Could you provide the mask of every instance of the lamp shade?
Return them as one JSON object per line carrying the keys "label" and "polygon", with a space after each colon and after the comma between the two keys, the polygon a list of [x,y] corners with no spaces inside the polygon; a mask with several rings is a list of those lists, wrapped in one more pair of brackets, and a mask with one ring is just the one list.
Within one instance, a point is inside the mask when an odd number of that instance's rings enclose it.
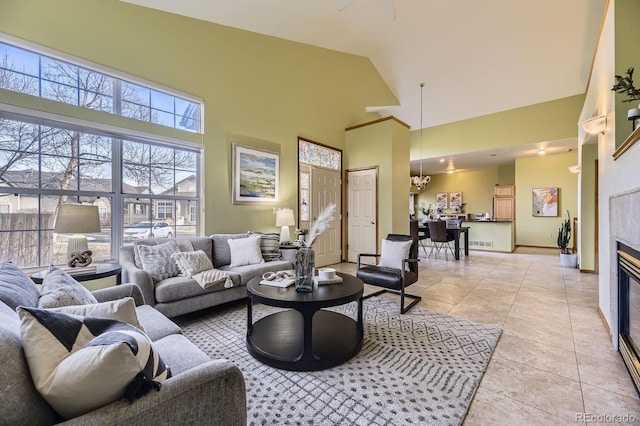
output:
{"label": "lamp shade", "polygon": [[294,215],[293,214],[293,210],[289,208],[284,208],[276,211],[276,222],[275,226],[291,226],[295,225]]}
{"label": "lamp shade", "polygon": [[69,204],[59,204],[54,229],[54,233],[64,233],[81,234],[101,232],[98,207],[93,205]]}

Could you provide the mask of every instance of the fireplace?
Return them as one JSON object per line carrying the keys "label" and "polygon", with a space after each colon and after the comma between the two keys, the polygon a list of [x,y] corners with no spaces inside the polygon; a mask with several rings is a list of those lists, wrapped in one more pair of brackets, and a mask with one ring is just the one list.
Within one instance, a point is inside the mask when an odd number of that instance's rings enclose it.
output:
{"label": "fireplace", "polygon": [[619,350],[634,382],[636,388],[640,393],[640,252],[618,241],[617,245],[618,273],[618,304],[618,326],[619,334],[618,338]]}

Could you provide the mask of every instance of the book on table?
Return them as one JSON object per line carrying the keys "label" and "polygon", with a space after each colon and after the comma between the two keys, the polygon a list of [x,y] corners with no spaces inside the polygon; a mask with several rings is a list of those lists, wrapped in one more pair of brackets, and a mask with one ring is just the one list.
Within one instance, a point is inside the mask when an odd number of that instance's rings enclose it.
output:
{"label": "book on table", "polygon": [[288,287],[294,284],[295,282],[295,278],[275,278],[277,279],[269,280],[261,280],[260,283],[262,285],[284,288]]}

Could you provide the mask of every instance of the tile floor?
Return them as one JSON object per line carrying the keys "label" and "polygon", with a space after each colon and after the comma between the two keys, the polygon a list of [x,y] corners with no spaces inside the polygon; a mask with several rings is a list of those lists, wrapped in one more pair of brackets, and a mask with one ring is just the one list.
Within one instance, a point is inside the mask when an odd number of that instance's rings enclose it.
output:
{"label": "tile floor", "polygon": [[[598,276],[560,267],[557,249],[519,248],[511,254],[474,251],[456,263],[450,253],[447,261],[442,254],[437,258],[421,257],[419,282],[411,286],[411,292],[423,296],[418,306],[442,313],[501,328],[503,332],[465,420],[463,425],[555,425],[597,423],[619,424],[632,423],[640,424],[640,400],[618,352],[613,348],[606,329],[598,313]],[[356,264],[343,263],[335,267],[340,271],[354,273]],[[366,286],[365,293],[377,288]]]}

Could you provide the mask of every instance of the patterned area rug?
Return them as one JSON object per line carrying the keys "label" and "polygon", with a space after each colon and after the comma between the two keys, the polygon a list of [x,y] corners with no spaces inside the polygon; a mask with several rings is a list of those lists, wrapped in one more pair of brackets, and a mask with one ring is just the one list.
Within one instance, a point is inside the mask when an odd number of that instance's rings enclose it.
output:
{"label": "patterned area rug", "polygon": [[[235,363],[243,372],[247,387],[248,425],[286,425],[290,424],[323,425],[349,424],[360,425],[458,425],[462,422],[501,333],[499,329],[413,307],[409,314],[399,315],[398,302],[374,297],[364,301],[364,342],[361,352],[345,364],[326,370],[315,372],[293,372],[276,369],[260,363],[247,352],[245,344],[246,322],[246,302],[195,315],[180,317],[177,321],[188,338],[213,358],[226,358]],[[280,309],[262,305],[254,305],[254,321]],[[333,309],[355,318],[356,302]]]}

